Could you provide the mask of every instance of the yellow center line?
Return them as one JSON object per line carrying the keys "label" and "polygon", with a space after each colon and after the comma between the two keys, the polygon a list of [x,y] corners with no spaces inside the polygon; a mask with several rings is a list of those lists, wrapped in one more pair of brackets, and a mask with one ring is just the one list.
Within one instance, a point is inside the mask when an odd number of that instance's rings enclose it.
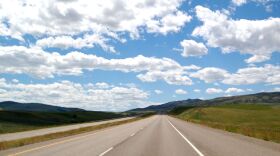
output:
{"label": "yellow center line", "polygon": [[[60,144],[66,143],[72,141],[76,140],[90,136],[94,135],[99,132],[100,132],[114,128],[115,127],[110,127],[112,128],[107,128],[103,130],[100,130],[96,132],[90,134],[77,137],[68,139],[66,140],[64,140],[57,142],[46,145],[33,148],[19,152],[12,154],[6,155],[9,156],[15,156],[30,152],[45,148]],[[143,129],[142,127],[141,129]]]}
{"label": "yellow center line", "polygon": [[93,133],[90,134],[77,137],[65,140],[64,140],[57,142],[42,146],[34,148],[33,148],[19,152],[17,153],[7,155],[9,156],[15,156],[20,155],[25,153],[30,152],[41,149],[48,147],[50,147],[56,145],[61,144],[72,141],[76,140],[90,136],[95,135],[97,132]]}

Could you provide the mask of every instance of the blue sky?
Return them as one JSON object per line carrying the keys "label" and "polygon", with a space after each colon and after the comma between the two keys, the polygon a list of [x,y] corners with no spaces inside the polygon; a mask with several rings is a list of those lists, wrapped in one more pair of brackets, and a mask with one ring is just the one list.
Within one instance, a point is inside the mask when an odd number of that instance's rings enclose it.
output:
{"label": "blue sky", "polygon": [[280,20],[279,16],[280,4],[279,0],[246,0],[216,1],[215,5],[212,1],[152,0],[127,2],[119,0],[106,0],[98,2],[82,0],[66,1],[59,0],[39,1],[0,1],[0,101],[12,100],[22,102],[40,102],[55,105],[70,107],[77,107],[92,110],[119,111],[177,100],[192,98],[198,98],[207,99],[222,96],[228,96],[268,91],[280,91]]}

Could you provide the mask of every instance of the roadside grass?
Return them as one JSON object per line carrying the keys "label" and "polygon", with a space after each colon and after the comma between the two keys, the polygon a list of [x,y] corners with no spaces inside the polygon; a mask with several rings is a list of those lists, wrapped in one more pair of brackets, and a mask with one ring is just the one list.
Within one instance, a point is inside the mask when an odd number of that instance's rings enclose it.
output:
{"label": "roadside grass", "polygon": [[125,117],[125,116],[119,113],[105,112],[87,111],[89,112],[83,111],[85,112],[64,112],[60,113],[48,112],[26,112],[6,111],[0,111],[0,134],[18,132],[22,131],[38,129],[42,128],[66,125],[77,123],[82,123],[86,122],[103,120],[116,118]]}
{"label": "roadside grass", "polygon": [[184,120],[209,126],[210,127],[221,129],[235,133],[239,133],[244,135],[261,139],[280,143],[280,106],[272,105],[246,104],[226,104],[228,105],[215,106],[194,108],[188,107],[184,107],[175,109],[170,112],[174,116]]}
{"label": "roadside grass", "polygon": [[41,142],[54,139],[65,137],[78,134],[94,131],[110,127],[128,123],[140,120],[148,117],[152,115],[153,114],[151,114],[131,119],[120,121],[112,122],[98,125],[85,127],[77,129],[61,132],[53,133],[40,136],[38,136],[27,138],[19,139],[15,140],[7,141],[0,142],[0,150],[3,150],[11,148],[18,147],[30,144]]}
{"label": "roadside grass", "polygon": [[31,125],[16,123],[9,122],[5,122],[1,121],[0,124],[0,134],[10,133],[17,132],[25,131],[29,130],[33,130],[42,128],[53,127],[51,126],[41,126]]}

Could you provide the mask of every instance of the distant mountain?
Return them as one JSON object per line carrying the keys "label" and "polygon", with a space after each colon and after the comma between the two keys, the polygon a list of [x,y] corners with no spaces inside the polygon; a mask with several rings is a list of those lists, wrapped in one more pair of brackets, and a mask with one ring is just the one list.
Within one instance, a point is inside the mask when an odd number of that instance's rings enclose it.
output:
{"label": "distant mountain", "polygon": [[136,112],[149,111],[162,112],[166,112],[180,106],[211,106],[215,105],[232,104],[280,104],[280,92],[263,92],[261,93],[254,94],[226,97],[221,97],[208,100],[192,99],[177,101],[169,102],[164,104],[158,105],[154,105],[143,108],[138,108],[130,110],[128,111]]}
{"label": "distant mountain", "polygon": [[187,100],[177,101],[169,102],[164,104],[158,105],[153,105],[143,108],[138,108],[130,110],[129,111],[135,112],[150,111],[161,112],[165,112],[169,110],[171,110],[176,107],[183,106],[191,106],[195,105],[203,100],[197,99],[189,99]]}
{"label": "distant mountain", "polygon": [[205,100],[200,103],[200,105],[214,105],[233,104],[243,104],[241,103],[248,104],[280,104],[280,92],[263,92],[259,93],[246,95],[235,96],[227,97],[222,97],[216,98],[209,100]]}
{"label": "distant mountain", "polygon": [[16,111],[33,112],[78,112],[85,111],[85,110],[77,108],[70,108],[55,106],[43,104],[37,103],[21,103],[10,101],[3,101],[5,102],[0,102],[0,110],[11,111]]}

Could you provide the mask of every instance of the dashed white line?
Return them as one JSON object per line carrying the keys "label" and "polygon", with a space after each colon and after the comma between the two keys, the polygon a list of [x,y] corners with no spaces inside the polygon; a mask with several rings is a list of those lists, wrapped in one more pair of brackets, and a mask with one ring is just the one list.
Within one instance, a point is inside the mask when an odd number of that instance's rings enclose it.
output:
{"label": "dashed white line", "polygon": [[130,135],[131,137],[135,135],[135,133],[134,133]]}
{"label": "dashed white line", "polygon": [[168,119],[169,124],[177,131],[188,144],[196,151],[199,156],[204,156],[190,141],[175,127]]}
{"label": "dashed white line", "polygon": [[107,153],[113,149],[113,147],[112,147],[108,149],[99,155],[99,156],[103,156]]}

